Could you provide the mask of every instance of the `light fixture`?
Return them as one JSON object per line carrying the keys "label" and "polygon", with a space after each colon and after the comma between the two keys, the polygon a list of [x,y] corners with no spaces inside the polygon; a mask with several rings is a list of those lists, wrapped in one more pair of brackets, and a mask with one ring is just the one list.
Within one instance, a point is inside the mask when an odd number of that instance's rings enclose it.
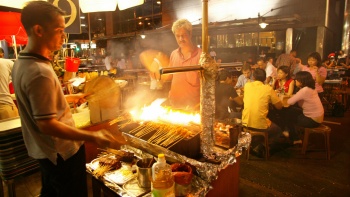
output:
{"label": "light fixture", "polygon": [[161,3],[161,1],[159,0],[156,2],[159,6]]}
{"label": "light fixture", "polygon": [[139,35],[141,36],[140,37],[143,39],[145,39],[146,35],[143,33]]}
{"label": "light fixture", "polygon": [[97,12],[110,11],[115,11],[117,6],[118,1],[116,0],[98,0],[100,1],[92,0],[79,0],[79,5],[83,13]]}
{"label": "light fixture", "polygon": [[258,21],[259,25],[262,29],[267,28],[265,27],[269,24],[265,22],[265,18],[261,16],[260,17],[260,13],[258,13]]}
{"label": "light fixture", "polygon": [[266,26],[268,25],[268,23],[262,22],[258,24],[260,25],[259,26],[263,29],[267,27]]}
{"label": "light fixture", "polygon": [[111,11],[115,11],[118,4],[119,10],[123,10],[136,6],[140,5],[144,3],[144,0],[97,0],[99,1],[93,0],[79,0],[79,5],[83,13],[98,12]]}
{"label": "light fixture", "polygon": [[[14,0],[16,1],[12,0],[13,1],[5,0],[0,0],[0,6],[10,7],[13,8],[22,9],[25,4],[26,3],[32,0]],[[44,0],[42,1],[46,1],[48,0]]]}
{"label": "light fixture", "polygon": [[124,10],[129,8],[132,7],[136,6],[141,5],[144,3],[144,0],[119,0],[118,3],[119,10]]}

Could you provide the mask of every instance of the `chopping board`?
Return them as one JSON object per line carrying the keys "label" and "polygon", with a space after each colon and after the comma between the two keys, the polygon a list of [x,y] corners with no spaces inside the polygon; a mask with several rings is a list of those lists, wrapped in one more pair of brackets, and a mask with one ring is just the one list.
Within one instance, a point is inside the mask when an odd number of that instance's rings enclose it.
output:
{"label": "chopping board", "polygon": [[121,105],[120,104],[120,98],[121,92],[120,87],[116,84],[114,80],[107,76],[100,76],[88,82],[87,82],[84,88],[84,93],[88,95],[86,98],[89,103],[95,103],[99,104],[100,108],[110,108]]}

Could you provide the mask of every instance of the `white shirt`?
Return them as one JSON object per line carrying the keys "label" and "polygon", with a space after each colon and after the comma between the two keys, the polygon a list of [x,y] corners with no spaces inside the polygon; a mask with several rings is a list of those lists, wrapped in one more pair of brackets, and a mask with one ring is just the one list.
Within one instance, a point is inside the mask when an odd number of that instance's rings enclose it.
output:
{"label": "white shirt", "polygon": [[122,60],[118,61],[117,67],[121,69],[126,69],[126,64],[125,59],[120,59]]}
{"label": "white shirt", "polygon": [[273,82],[272,82],[275,77],[276,79],[277,75],[277,69],[269,62],[267,62],[267,65],[265,69],[266,73],[266,78],[270,77],[271,75],[272,79],[270,80],[270,84],[271,86]]}
{"label": "white shirt", "polygon": [[106,56],[104,60],[106,68],[106,70],[110,70],[112,68],[111,63],[111,57],[110,56]]}

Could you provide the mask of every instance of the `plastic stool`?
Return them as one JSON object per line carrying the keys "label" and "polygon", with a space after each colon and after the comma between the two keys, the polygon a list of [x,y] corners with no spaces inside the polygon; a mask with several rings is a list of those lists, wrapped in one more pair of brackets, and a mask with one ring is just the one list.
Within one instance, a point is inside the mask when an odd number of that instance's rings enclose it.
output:
{"label": "plastic stool", "polygon": [[323,134],[325,142],[325,148],[327,155],[327,159],[330,160],[330,136],[331,128],[325,125],[321,124],[319,127],[315,128],[304,128],[304,137],[302,146],[302,150],[301,152],[302,154],[306,154],[308,143],[309,135],[312,133],[318,133]]}
{"label": "plastic stool", "polygon": [[[269,145],[268,134],[267,130],[257,131],[246,128],[243,128],[245,132],[247,132],[251,134],[251,138],[253,138],[253,136],[263,136],[264,138],[264,142],[266,151],[265,156],[265,160],[267,160],[269,156]],[[250,144],[247,151],[246,159],[247,157],[247,160],[249,160],[250,150]]]}

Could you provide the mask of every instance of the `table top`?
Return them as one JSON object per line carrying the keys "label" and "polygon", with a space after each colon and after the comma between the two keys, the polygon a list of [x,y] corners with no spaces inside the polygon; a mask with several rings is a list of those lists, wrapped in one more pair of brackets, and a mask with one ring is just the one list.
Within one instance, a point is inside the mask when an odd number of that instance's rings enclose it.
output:
{"label": "table top", "polygon": [[334,79],[330,80],[325,80],[325,82],[323,83],[330,84],[339,84],[343,81],[340,79]]}
{"label": "table top", "polygon": [[146,69],[124,69],[123,72],[148,72],[148,70]]}
{"label": "table top", "polygon": [[[3,120],[0,121],[0,133],[5,132],[10,130],[15,129],[21,128],[21,122],[20,117],[15,117],[17,118],[14,118]],[[90,115],[88,110],[85,110],[85,111],[78,113],[73,113],[72,116],[75,122],[77,128],[83,128],[89,124],[90,122]]]}

